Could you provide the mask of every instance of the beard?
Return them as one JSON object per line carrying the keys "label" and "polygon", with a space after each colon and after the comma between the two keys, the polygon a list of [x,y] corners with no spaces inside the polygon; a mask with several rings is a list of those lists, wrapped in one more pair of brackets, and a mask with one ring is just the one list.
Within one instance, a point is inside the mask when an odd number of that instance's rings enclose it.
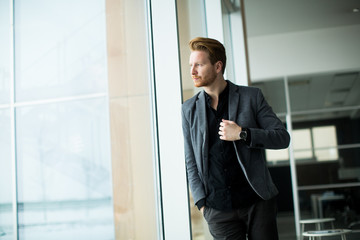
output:
{"label": "beard", "polygon": [[210,74],[204,77],[198,76],[192,76],[194,85],[196,87],[205,87],[209,86],[213,83],[215,82],[216,78],[216,74],[214,73],[212,74]]}

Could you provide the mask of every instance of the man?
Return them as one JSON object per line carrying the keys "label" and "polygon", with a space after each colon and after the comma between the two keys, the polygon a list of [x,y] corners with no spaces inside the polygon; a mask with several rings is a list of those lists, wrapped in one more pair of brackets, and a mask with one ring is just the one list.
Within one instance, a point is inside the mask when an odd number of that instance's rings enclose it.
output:
{"label": "man", "polygon": [[253,87],[238,86],[229,81],[225,80],[223,76],[226,64],[226,56],[224,46],[216,40],[207,38],[194,38],[189,44],[191,51],[190,60],[191,74],[195,86],[204,89],[182,105],[182,121],[185,146],[185,156],[188,180],[195,203],[202,213],[208,224],[210,232],[215,239],[273,240],[278,239],[276,218],[277,210],[275,197],[278,193],[267,168],[263,149],[280,149],[285,148],[289,145],[290,137],[283,125],[266,102],[260,90]]}

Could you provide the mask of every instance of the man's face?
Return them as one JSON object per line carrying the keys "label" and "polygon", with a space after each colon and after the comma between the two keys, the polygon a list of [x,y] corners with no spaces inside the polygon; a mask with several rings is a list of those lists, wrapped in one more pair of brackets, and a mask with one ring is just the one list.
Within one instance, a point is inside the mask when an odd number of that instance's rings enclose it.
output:
{"label": "man's face", "polygon": [[209,86],[216,80],[217,76],[216,66],[212,64],[211,64],[208,53],[203,51],[193,51],[190,56],[190,60],[189,62],[191,70],[191,74],[195,87],[204,87]]}

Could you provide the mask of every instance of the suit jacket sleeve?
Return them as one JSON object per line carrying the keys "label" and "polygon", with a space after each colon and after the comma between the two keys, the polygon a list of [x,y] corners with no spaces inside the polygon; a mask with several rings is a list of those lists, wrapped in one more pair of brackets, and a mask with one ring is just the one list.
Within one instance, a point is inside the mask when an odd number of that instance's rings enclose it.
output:
{"label": "suit jacket sleeve", "polygon": [[257,128],[248,128],[251,132],[251,138],[250,147],[260,148],[267,149],[280,149],[287,148],[290,141],[290,137],[288,133],[280,119],[276,115],[266,101],[260,89],[258,89],[255,103]]}

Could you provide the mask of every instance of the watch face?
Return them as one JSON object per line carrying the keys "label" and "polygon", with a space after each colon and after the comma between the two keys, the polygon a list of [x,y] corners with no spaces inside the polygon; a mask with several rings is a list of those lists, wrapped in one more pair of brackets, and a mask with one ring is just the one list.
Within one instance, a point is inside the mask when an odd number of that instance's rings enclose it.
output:
{"label": "watch face", "polygon": [[241,131],[240,135],[240,139],[246,139],[247,135],[247,132],[245,131]]}

